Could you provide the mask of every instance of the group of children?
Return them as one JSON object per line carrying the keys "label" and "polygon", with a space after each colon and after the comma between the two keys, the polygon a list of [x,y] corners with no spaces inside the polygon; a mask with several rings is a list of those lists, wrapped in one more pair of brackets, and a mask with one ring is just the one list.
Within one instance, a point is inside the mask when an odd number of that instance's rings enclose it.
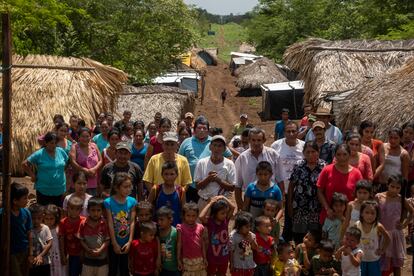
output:
{"label": "group of children", "polygon": [[[106,198],[92,197],[86,193],[87,176],[80,172],[73,176],[75,192],[66,197],[63,211],[54,205],[42,206],[34,203],[27,211],[28,193],[27,187],[16,183],[12,183],[11,250],[12,272],[16,275],[34,275],[169,275],[226,275],[228,270],[235,276],[255,275],[259,276],[276,275],[381,275],[400,275],[405,253],[403,230],[411,220],[412,208],[406,199],[400,196],[402,181],[399,177],[391,177],[386,192],[376,194],[374,201],[372,195],[372,184],[363,180],[357,182],[354,201],[348,202],[345,195],[335,192],[331,204],[333,213],[325,219],[322,229],[315,229],[306,234],[301,244],[295,245],[279,238],[280,227],[279,222],[282,215],[281,194],[276,185],[271,185],[271,168],[264,162],[260,162],[256,172],[258,176],[257,187],[250,187],[246,193],[245,211],[238,211],[234,216],[235,204],[224,196],[213,197],[203,210],[199,210],[198,205],[192,202],[186,204],[184,191],[173,183],[179,172],[174,162],[166,162],[162,168],[163,184],[154,186],[147,201],[138,202],[130,196],[132,188],[131,177],[126,173],[117,173],[113,179],[111,195]],[[267,192],[253,198],[256,188]],[[229,223],[234,218],[234,229],[229,231]]]}

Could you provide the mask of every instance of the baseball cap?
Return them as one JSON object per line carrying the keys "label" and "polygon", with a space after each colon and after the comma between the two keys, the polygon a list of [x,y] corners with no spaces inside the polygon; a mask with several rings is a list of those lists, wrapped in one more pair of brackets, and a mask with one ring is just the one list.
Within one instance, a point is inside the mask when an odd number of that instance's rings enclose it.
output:
{"label": "baseball cap", "polygon": [[184,118],[189,118],[187,117],[193,118],[194,118],[194,117],[193,113],[189,112],[186,113]]}
{"label": "baseball cap", "polygon": [[220,135],[216,135],[212,137],[211,142],[218,140],[222,141],[225,145],[226,144],[226,140],[224,136]]}
{"label": "baseball cap", "polygon": [[165,132],[163,135],[163,141],[165,142],[169,141],[178,142],[178,138],[176,133],[174,132]]}
{"label": "baseball cap", "polygon": [[316,129],[314,128],[319,127],[325,129],[325,125],[324,122],[320,121],[317,121],[312,124],[312,129]]}
{"label": "baseball cap", "polygon": [[248,115],[246,114],[242,114],[241,113],[240,118],[244,118],[247,119],[248,117]]}
{"label": "baseball cap", "polygon": [[117,150],[119,150],[124,149],[130,152],[131,154],[131,148],[128,142],[123,141],[118,143],[117,142],[116,149]]}

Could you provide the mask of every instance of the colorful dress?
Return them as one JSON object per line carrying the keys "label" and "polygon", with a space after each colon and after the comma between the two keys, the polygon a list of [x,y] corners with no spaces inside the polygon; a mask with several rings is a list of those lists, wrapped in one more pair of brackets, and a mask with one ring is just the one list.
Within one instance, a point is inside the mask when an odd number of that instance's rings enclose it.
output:
{"label": "colorful dress", "polygon": [[[76,154],[76,161],[81,167],[89,169],[93,168],[98,164],[99,160],[99,151],[94,143],[89,143],[89,154],[87,155],[82,151],[79,144],[75,144]],[[97,173],[93,176],[88,176],[88,180],[87,187],[89,189],[96,189],[97,185],[98,176]]]}

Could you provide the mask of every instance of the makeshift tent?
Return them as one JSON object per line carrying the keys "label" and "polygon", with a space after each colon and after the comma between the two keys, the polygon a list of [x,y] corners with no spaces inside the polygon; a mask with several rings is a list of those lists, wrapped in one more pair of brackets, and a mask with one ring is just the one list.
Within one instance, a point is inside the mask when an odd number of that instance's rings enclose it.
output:
{"label": "makeshift tent", "polygon": [[170,72],[163,75],[152,80],[153,84],[158,84],[177,87],[182,89],[189,90],[193,91],[196,97],[197,97],[198,91],[198,82],[201,78],[199,74],[195,71],[191,71],[193,72]]}
{"label": "makeshift tent", "polygon": [[21,164],[31,153],[40,148],[37,137],[53,129],[53,118],[54,114],[61,114],[67,122],[71,114],[75,114],[84,120],[89,127],[95,122],[97,114],[104,111],[113,111],[116,98],[122,90],[122,83],[127,81],[127,75],[119,70],[86,58],[80,58],[34,55],[23,56],[13,56],[12,81],[12,101],[11,108],[13,128],[12,129],[11,170],[13,174],[22,174]]}
{"label": "makeshift tent", "polygon": [[331,93],[341,92],[353,89],[365,81],[392,71],[401,67],[408,59],[414,55],[414,40],[398,41],[360,40],[330,41],[311,37],[310,39],[291,45],[286,51],[284,55],[285,64],[299,73],[299,78],[305,81],[305,102],[310,103],[316,106],[321,103],[327,107],[326,103],[322,101],[325,96]]}
{"label": "makeshift tent", "polygon": [[263,119],[268,120],[277,120],[281,119],[281,110],[285,108],[289,109],[290,113],[290,119],[299,119],[303,117],[303,107],[304,85],[302,81],[293,81],[291,82],[286,82],[269,84],[265,84],[261,86],[262,92],[262,115]]}

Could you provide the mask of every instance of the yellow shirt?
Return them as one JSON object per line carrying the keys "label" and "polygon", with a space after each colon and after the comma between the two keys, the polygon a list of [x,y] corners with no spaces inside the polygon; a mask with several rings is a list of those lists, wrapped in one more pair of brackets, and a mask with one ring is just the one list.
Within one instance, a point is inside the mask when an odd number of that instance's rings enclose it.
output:
{"label": "yellow shirt", "polygon": [[[162,176],[162,167],[165,162],[162,152],[151,157],[149,161],[143,177],[143,181],[158,185],[164,183]],[[189,164],[186,158],[182,155],[176,154],[176,162],[178,169],[178,176],[175,182],[176,185],[180,185],[185,188],[186,186],[192,184],[192,181]]]}

